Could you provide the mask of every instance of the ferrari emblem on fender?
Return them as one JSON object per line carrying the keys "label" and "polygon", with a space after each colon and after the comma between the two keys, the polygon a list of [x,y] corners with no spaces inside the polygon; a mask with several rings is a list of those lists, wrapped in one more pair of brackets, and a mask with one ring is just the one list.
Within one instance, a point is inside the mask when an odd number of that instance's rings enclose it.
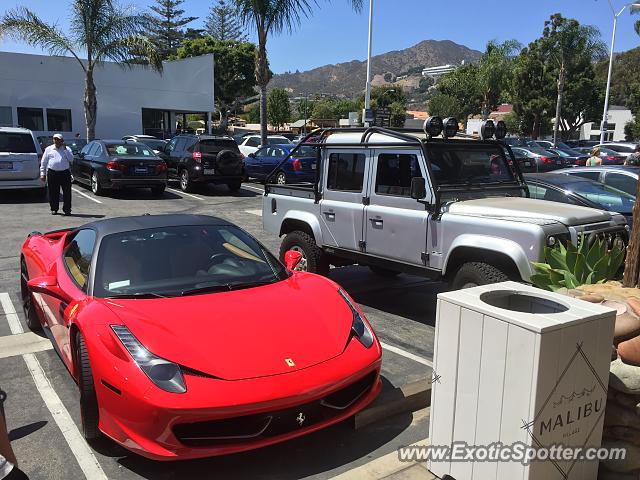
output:
{"label": "ferrari emblem on fender", "polygon": [[294,367],[295,365],[294,361],[290,358],[286,358],[285,361],[289,367]]}
{"label": "ferrari emblem on fender", "polygon": [[306,421],[306,417],[305,416],[301,411],[296,418],[296,420],[299,426],[302,427],[303,423]]}

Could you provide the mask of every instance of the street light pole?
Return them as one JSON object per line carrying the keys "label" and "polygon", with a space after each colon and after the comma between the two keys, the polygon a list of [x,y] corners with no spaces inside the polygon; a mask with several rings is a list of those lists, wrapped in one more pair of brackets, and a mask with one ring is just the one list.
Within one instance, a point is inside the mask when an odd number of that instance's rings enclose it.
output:
{"label": "street light pole", "polygon": [[610,86],[612,74],[613,60],[617,24],[617,20],[627,7],[640,8],[640,3],[636,2],[624,5],[620,11],[617,14],[610,0],[608,0],[612,12],[614,16],[614,20],[609,63],[605,99],[603,114],[600,131],[601,129],[600,143],[604,143],[606,134],[608,129],[604,130],[607,123],[610,91]]}
{"label": "street light pole", "polygon": [[[371,108],[371,67],[372,45],[373,14],[373,0],[370,0],[369,19],[368,47],[367,71],[365,99],[365,112]],[[363,121],[366,127],[370,127],[369,122],[364,122],[365,119],[363,115]]]}

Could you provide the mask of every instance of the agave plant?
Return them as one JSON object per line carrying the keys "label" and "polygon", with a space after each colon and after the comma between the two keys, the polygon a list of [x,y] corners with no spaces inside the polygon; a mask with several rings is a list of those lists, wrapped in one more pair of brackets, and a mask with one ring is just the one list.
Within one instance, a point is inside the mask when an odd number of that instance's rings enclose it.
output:
{"label": "agave plant", "polygon": [[583,235],[578,247],[569,241],[566,245],[561,244],[555,247],[545,247],[545,263],[531,262],[536,272],[530,279],[533,284],[540,288],[553,291],[563,288],[571,289],[586,284],[602,283],[614,278],[619,271],[624,259],[624,249],[616,245],[612,249],[608,249],[607,240],[603,238],[596,239],[591,245]]}

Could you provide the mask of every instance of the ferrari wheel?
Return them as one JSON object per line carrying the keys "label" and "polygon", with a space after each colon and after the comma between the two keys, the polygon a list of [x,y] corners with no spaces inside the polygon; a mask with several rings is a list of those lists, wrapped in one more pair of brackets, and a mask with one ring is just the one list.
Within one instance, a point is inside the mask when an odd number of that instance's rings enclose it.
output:
{"label": "ferrari wheel", "polygon": [[23,258],[21,261],[21,297],[23,310],[28,328],[33,331],[38,331],[42,330],[42,326],[38,317],[33,301],[33,297],[27,286],[27,283],[29,279],[26,264]]}
{"label": "ferrari wheel", "polygon": [[100,437],[100,432],[98,427],[99,419],[99,412],[93,377],[86,345],[82,334],[78,333],[76,336],[76,367],[78,384],[80,392],[80,406],[83,434],[86,440],[93,440]]}

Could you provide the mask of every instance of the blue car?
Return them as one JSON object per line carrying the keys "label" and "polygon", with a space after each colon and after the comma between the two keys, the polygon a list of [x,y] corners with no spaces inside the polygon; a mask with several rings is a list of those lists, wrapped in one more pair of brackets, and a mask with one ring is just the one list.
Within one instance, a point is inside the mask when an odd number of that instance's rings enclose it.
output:
{"label": "blue car", "polygon": [[[314,147],[304,146],[299,149],[293,157],[288,158],[286,162],[278,166],[290,153],[296,146],[292,144],[288,145],[270,145],[262,148],[245,158],[245,167],[248,177],[264,182],[269,174],[275,172],[271,178],[270,183],[287,184],[314,182],[316,174],[316,150]],[[273,171],[278,167],[276,172]]]}

